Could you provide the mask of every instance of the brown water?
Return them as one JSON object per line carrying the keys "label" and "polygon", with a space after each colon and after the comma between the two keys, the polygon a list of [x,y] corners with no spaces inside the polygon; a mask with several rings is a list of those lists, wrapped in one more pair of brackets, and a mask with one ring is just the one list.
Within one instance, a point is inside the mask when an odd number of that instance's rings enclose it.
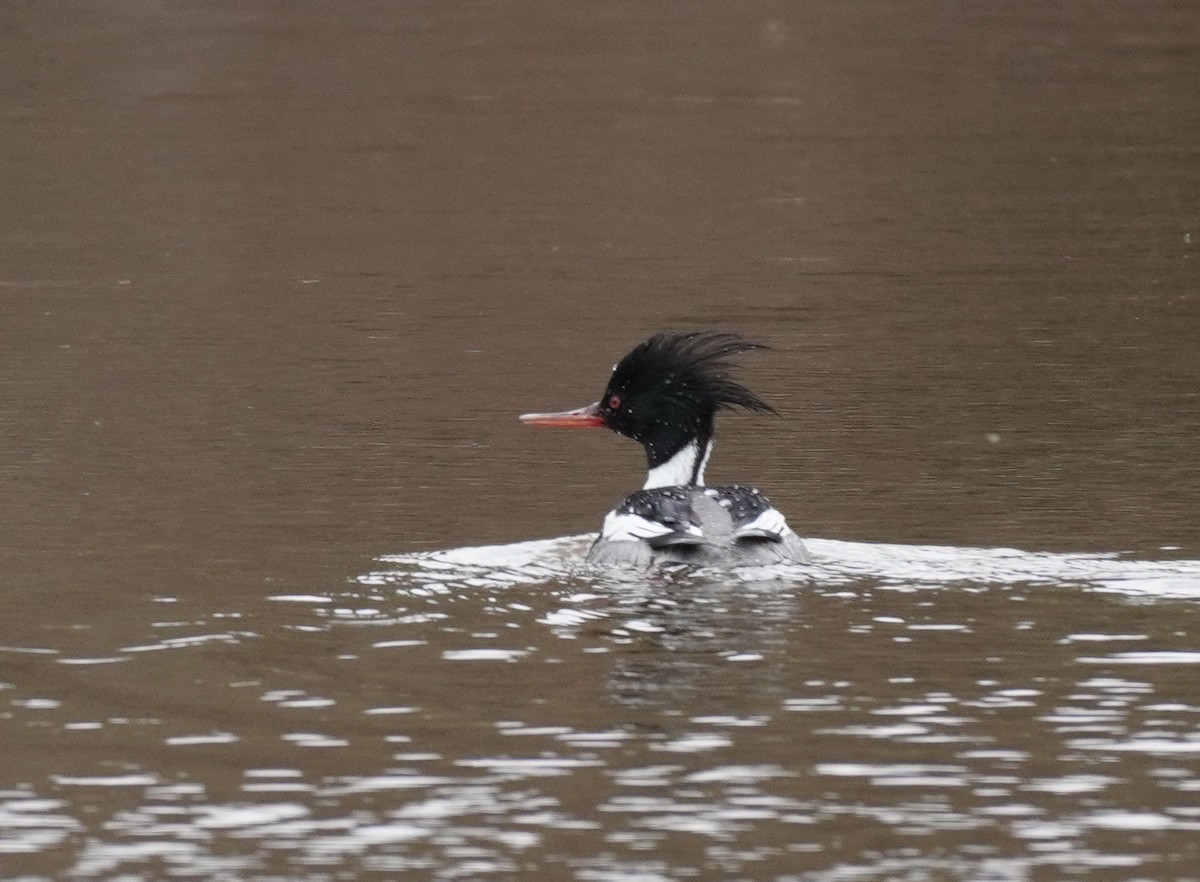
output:
{"label": "brown water", "polygon": [[[1020,882],[1200,878],[1200,618],[1199,346],[1200,15],[1191,3],[358,3],[131,3],[11,5],[1,16],[0,194],[0,876],[7,879],[736,879]],[[584,533],[641,478],[641,451],[608,433],[532,433],[514,415],[590,402],[614,359],[660,328],[736,329],[776,347],[746,367],[750,382],[786,419],[725,418],[709,476],[760,480],[819,557],[806,571],[617,579],[576,570],[584,539],[435,555],[426,552]]]}

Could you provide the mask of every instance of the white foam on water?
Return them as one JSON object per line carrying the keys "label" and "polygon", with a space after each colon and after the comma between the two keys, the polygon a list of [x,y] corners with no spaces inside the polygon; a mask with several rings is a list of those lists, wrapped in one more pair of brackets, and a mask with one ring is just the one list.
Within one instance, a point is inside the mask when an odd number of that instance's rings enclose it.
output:
{"label": "white foam on water", "polygon": [[[875,587],[908,590],[959,585],[966,588],[1000,585],[1075,585],[1086,589],[1154,599],[1200,600],[1200,560],[1150,560],[1125,557],[1116,553],[1052,553],[1013,549],[865,543],[823,539],[805,539],[814,559],[813,564],[739,568],[727,572],[728,577],[744,583],[839,586],[870,579]],[[359,577],[360,584],[397,586],[409,591],[438,585],[460,589],[532,585],[568,579],[598,583],[646,580],[646,572],[627,570],[597,571],[582,564],[593,533],[553,539],[386,556],[379,559],[388,567]],[[663,577],[678,578],[704,571],[666,570]]]}

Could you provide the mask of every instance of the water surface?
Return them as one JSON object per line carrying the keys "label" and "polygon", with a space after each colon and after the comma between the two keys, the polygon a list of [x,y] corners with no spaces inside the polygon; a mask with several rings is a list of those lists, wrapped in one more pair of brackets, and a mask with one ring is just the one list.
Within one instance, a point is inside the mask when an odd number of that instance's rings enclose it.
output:
{"label": "water surface", "polygon": [[[1200,480],[1197,458],[1197,33],[1189,3],[948,5],[916,3],[360,4],[353,14],[317,3],[29,5],[5,13],[0,119],[0,303],[0,876],[22,879],[452,879],[1111,880],[1195,878]],[[785,419],[723,418],[711,478],[760,482],[818,555],[812,568],[621,577],[582,571],[577,564],[605,509],[640,482],[641,451],[608,433],[529,433],[514,415],[592,401],[610,365],[639,338],[659,329],[735,329],[775,347],[747,364],[747,380]]]}

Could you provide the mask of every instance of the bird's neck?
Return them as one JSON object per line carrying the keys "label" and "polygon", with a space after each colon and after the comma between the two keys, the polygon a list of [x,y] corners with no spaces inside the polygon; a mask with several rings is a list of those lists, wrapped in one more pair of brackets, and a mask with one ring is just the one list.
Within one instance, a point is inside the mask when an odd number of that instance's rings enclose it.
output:
{"label": "bird's neck", "polygon": [[705,469],[713,447],[713,442],[711,436],[692,439],[664,462],[650,466],[643,489],[651,489],[674,486],[703,486]]}

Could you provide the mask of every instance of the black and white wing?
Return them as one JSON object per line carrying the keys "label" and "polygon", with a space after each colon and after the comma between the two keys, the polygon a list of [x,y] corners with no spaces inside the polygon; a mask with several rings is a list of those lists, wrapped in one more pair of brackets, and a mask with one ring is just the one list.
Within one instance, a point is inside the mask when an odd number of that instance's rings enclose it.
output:
{"label": "black and white wing", "polygon": [[709,488],[704,492],[716,499],[719,505],[727,510],[731,519],[734,539],[755,539],[780,541],[791,532],[783,515],[771,504],[770,500],[755,488],[734,485]]}
{"label": "black and white wing", "polygon": [[642,541],[655,549],[680,545],[695,545],[703,542],[703,534],[692,518],[689,497],[685,489],[672,487],[637,491],[629,496],[605,517],[598,542]]}
{"label": "black and white wing", "polygon": [[808,563],[810,558],[804,544],[789,526],[783,514],[773,506],[769,499],[755,488],[734,485],[723,487],[710,488],[705,492],[714,493],[718,503],[728,511],[732,522],[733,541],[745,550],[752,545],[760,550],[756,554],[766,562],[785,561]]}
{"label": "black and white wing", "polygon": [[703,488],[678,486],[636,491],[606,516],[600,535],[588,553],[587,562],[594,565],[648,566],[656,560],[703,564],[767,564],[784,562],[807,563],[810,559],[800,538],[789,528],[783,515],[755,488],[736,486]]}

